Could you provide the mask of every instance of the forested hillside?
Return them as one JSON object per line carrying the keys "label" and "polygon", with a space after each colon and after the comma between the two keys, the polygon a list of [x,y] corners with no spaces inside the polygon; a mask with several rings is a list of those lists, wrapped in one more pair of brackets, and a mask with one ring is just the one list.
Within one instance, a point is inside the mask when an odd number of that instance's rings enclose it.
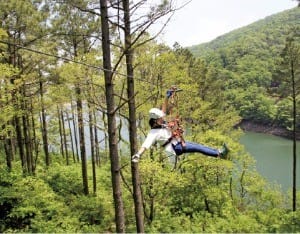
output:
{"label": "forested hillside", "polygon": [[[288,71],[284,73],[283,70],[288,70],[288,66],[282,68],[282,62],[287,59],[284,56],[284,50],[288,44],[288,39],[292,37],[295,42],[299,42],[300,26],[300,7],[295,8],[267,17],[252,24],[223,35],[208,43],[188,48],[196,57],[202,57],[209,65],[219,68],[218,75],[223,77],[227,91],[227,98],[235,107],[239,112],[243,119],[254,121],[264,124],[282,126],[289,129],[291,128],[290,107],[291,104],[289,100],[290,96],[285,95],[286,91],[291,93],[285,86],[285,92],[282,86],[283,80],[289,79],[290,75]],[[300,120],[298,115],[297,122],[299,127]]]}
{"label": "forested hillside", "polygon": [[[296,85],[295,94],[299,95],[298,74],[299,53],[292,53],[299,49],[297,35],[285,39],[290,29],[282,26],[285,33],[279,37],[270,33],[268,41],[262,32],[247,36],[246,32],[227,39],[227,47],[216,46],[202,54],[204,58],[197,58],[187,49],[177,45],[172,48],[158,43],[146,32],[157,19],[171,15],[175,10],[170,1],[133,1],[81,0],[44,1],[28,0],[0,1],[0,121],[0,232],[35,233],[134,233],[203,232],[207,233],[236,232],[300,232],[300,211],[293,208],[294,201],[300,204],[289,191],[282,193],[277,184],[269,184],[256,170],[254,160],[239,142],[242,131],[234,127],[244,118],[269,122],[275,120],[279,124],[289,126],[290,100],[297,100],[290,96],[288,79],[282,79],[290,68],[290,64],[276,63],[286,56],[282,61],[293,61]],[[133,163],[131,158],[143,141],[149,129],[149,108],[161,106],[167,91],[173,84],[183,90],[171,101],[175,111],[169,118],[180,118],[185,129],[184,139],[217,148],[225,142],[231,147],[228,160],[196,154],[185,154],[178,157],[176,163],[165,154],[162,147],[154,146],[144,153],[139,163]],[[294,9],[281,15],[290,16],[299,17],[299,9]],[[265,30],[273,31],[270,25]]]}
{"label": "forested hillside", "polygon": [[286,36],[290,33],[292,29],[300,24],[299,19],[299,6],[290,10],[287,10],[277,14],[269,16],[263,19],[241,28],[237,29],[225,34],[218,37],[210,42],[197,45],[187,48],[197,57],[206,57],[208,53],[216,52],[227,47],[232,48],[236,45],[244,46],[244,48],[249,48],[249,52],[256,44],[256,50],[261,50],[269,55],[274,55],[278,56],[285,44]]}

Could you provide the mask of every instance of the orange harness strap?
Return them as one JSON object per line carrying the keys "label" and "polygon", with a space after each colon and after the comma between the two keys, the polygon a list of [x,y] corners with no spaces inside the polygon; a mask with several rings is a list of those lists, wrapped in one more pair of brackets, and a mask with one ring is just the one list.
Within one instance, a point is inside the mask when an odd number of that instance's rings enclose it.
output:
{"label": "orange harness strap", "polygon": [[[172,86],[171,89],[171,90],[175,91],[173,92],[171,97],[170,98],[170,104],[174,106],[173,107],[176,107],[177,112],[176,117],[169,121],[168,122],[168,128],[171,130],[172,134],[172,138],[175,138],[178,142],[182,142],[181,143],[184,148],[185,144],[185,141],[183,137],[184,129],[182,125],[182,121],[180,117],[179,116],[179,108],[177,92],[182,90],[177,88],[176,86]],[[172,113],[170,113],[170,116],[172,116]],[[170,108],[172,109],[174,108]]]}
{"label": "orange harness strap", "polygon": [[185,141],[183,137],[184,129],[181,123],[181,119],[178,117],[176,117],[176,118],[168,122],[168,128],[171,130],[172,134],[172,138],[175,138],[178,142],[182,142],[181,143],[184,148],[185,144]]}

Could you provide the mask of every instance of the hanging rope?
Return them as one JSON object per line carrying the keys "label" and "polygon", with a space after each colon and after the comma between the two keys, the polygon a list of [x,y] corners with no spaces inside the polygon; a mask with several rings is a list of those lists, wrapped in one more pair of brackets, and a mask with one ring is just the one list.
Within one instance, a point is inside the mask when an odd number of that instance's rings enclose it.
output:
{"label": "hanging rope", "polygon": [[[172,138],[174,138],[183,145],[181,146],[184,147],[185,147],[185,141],[183,136],[184,132],[184,128],[183,126],[182,119],[179,113],[179,103],[178,92],[183,91],[175,86],[173,86],[169,89],[172,93],[171,97],[169,99],[168,107],[169,111],[170,121],[169,119],[167,125],[170,130],[171,130],[172,134]],[[174,169],[175,169],[177,164],[178,158],[177,156],[175,159]],[[174,115],[173,111],[173,108],[176,108],[176,112]]]}
{"label": "hanging rope", "polygon": [[[184,143],[183,135],[184,131],[184,128],[182,123],[182,119],[179,113],[179,101],[177,93],[180,91],[183,91],[175,86],[172,86],[170,90],[172,93],[171,97],[169,99],[169,103],[170,107],[169,111],[171,118],[168,122],[168,126],[171,130],[172,132],[172,136],[178,140],[180,143],[181,141],[183,145]],[[173,108],[175,107],[176,109],[176,114],[173,113]]]}

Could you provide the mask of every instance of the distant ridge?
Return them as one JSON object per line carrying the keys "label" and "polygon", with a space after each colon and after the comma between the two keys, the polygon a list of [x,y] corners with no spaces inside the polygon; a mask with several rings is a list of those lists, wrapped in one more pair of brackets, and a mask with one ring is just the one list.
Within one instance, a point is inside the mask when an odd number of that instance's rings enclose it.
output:
{"label": "distant ridge", "polygon": [[300,26],[300,7],[296,7],[289,10],[286,10],[282,12],[268,16],[251,24],[235,30],[220,36],[213,40],[209,42],[191,46],[186,48],[191,51],[194,56],[199,57],[204,57],[208,54],[216,50],[229,46],[234,42],[246,43],[248,42],[243,39],[251,37],[255,38],[258,35],[264,35],[266,43],[276,45],[281,48],[284,43],[286,35],[287,35],[291,27],[293,27],[297,25]]}

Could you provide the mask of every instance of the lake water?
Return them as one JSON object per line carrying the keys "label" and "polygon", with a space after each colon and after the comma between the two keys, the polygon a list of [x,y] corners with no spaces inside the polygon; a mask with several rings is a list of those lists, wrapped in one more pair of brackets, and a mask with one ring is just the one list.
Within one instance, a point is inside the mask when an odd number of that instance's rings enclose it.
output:
{"label": "lake water", "polygon": [[[287,139],[275,136],[262,133],[246,132],[241,139],[241,143],[245,146],[246,150],[256,159],[256,167],[258,172],[265,178],[272,183],[276,183],[281,185],[283,191],[287,191],[292,189],[292,173],[293,161],[292,144],[292,140]],[[297,185],[297,189],[300,189],[300,140],[297,143],[297,176],[296,181]]]}

